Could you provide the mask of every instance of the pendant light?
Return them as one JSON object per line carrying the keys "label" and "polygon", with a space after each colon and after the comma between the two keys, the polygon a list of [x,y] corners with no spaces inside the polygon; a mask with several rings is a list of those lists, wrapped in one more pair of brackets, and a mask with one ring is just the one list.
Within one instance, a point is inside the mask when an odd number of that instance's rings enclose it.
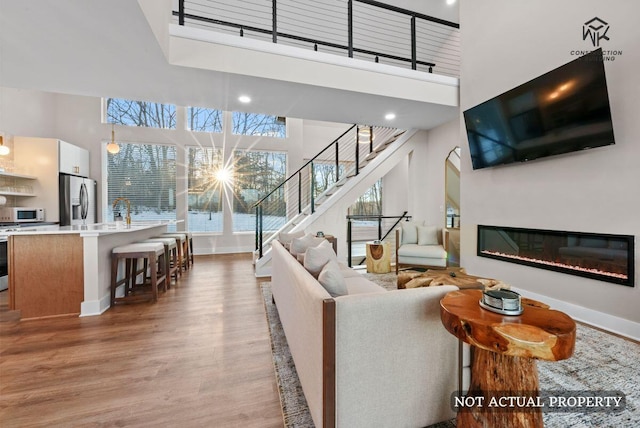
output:
{"label": "pendant light", "polygon": [[4,138],[1,134],[0,137],[0,156],[5,156],[9,154],[10,152],[10,148],[4,145]]}
{"label": "pendant light", "polygon": [[113,125],[112,123],[111,142],[107,144],[106,148],[108,153],[112,154],[116,154],[120,151],[120,147],[119,146],[115,141],[114,123]]}
{"label": "pendant light", "polygon": [[371,133],[371,127],[369,126],[363,126],[358,128],[358,142],[362,144],[368,144],[370,143]]}

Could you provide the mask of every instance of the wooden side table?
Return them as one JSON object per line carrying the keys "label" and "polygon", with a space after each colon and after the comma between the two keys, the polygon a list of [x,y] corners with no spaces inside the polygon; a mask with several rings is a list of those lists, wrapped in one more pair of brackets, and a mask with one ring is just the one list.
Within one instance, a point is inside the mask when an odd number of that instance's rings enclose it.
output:
{"label": "wooden side table", "polygon": [[390,265],[391,255],[390,244],[387,242],[383,242],[377,243],[372,241],[366,243],[366,267],[368,273],[389,273],[391,270],[391,263]]}
{"label": "wooden side table", "polygon": [[447,330],[460,339],[472,345],[471,383],[467,396],[485,397],[486,401],[482,406],[463,408],[458,412],[457,427],[543,427],[542,411],[538,408],[525,406],[513,408],[490,407],[488,398],[499,394],[503,396],[538,396],[538,373],[535,359],[555,361],[569,358],[573,353],[577,325],[567,314],[551,309],[545,304],[529,299],[522,299],[523,313],[518,316],[505,316],[481,308],[479,304],[482,294],[481,290],[461,290],[448,293],[441,301],[441,320]]}
{"label": "wooden side table", "polygon": [[331,243],[334,251],[337,255],[337,239],[335,236],[331,235],[324,235],[324,238]]}

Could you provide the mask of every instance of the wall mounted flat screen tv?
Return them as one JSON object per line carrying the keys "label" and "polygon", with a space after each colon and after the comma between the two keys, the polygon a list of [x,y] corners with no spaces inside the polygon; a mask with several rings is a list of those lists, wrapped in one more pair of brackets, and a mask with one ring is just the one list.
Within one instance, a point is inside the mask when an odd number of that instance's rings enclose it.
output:
{"label": "wall mounted flat screen tv", "polygon": [[516,162],[522,162],[544,157],[614,144],[614,136],[602,53],[599,49],[463,112],[467,133],[473,170]]}

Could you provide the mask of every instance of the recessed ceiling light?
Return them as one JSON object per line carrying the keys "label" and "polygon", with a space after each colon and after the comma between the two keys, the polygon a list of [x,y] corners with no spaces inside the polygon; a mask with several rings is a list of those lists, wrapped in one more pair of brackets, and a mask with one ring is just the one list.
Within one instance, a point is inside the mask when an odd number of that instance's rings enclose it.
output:
{"label": "recessed ceiling light", "polygon": [[388,113],[385,115],[385,119],[388,120],[392,120],[396,118],[396,115],[393,113]]}
{"label": "recessed ceiling light", "polygon": [[249,96],[243,95],[239,97],[238,100],[239,101],[242,103],[246,104],[251,102],[251,98]]}
{"label": "recessed ceiling light", "polygon": [[447,5],[452,5],[457,2],[455,1],[457,0],[446,0]]}

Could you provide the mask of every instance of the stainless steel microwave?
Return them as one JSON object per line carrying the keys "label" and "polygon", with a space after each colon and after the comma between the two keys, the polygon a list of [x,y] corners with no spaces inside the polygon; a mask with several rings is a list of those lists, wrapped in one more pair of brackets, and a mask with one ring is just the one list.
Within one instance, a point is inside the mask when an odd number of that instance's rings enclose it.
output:
{"label": "stainless steel microwave", "polygon": [[45,221],[45,212],[44,208],[20,207],[2,207],[0,210],[0,222],[5,223],[39,222]]}

